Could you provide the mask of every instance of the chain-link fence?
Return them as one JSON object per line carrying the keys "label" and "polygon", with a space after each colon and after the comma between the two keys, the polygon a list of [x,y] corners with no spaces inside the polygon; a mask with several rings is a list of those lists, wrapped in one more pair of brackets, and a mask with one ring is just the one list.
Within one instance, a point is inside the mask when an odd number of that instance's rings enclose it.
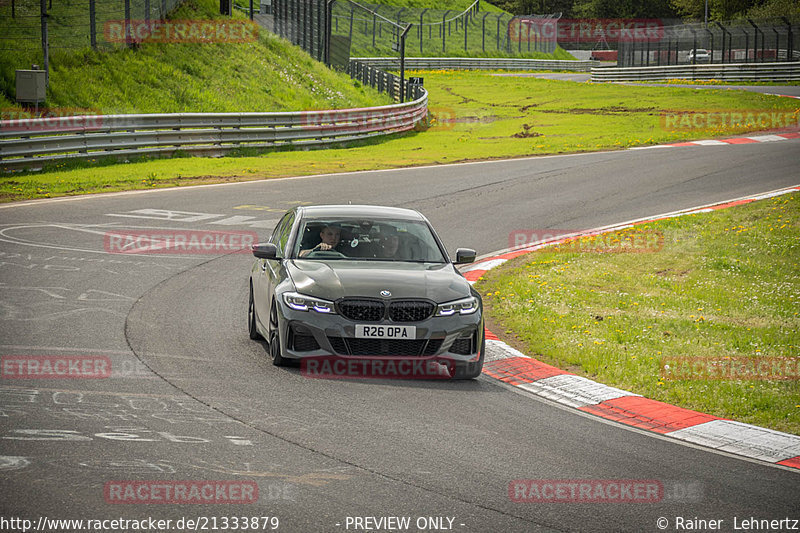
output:
{"label": "chain-link fence", "polygon": [[334,3],[332,14],[332,34],[346,36],[351,44],[351,50],[354,56],[384,56],[393,52],[399,41],[398,27],[411,27],[406,37],[406,53],[411,56],[469,55],[492,53],[523,55],[529,53],[552,53],[556,46],[555,37],[545,39],[529,21],[541,18],[552,19],[555,15],[535,16],[513,16],[502,12],[480,11],[480,0],[477,0],[463,11],[391,6],[338,0]]}
{"label": "chain-link fence", "polygon": [[274,18],[274,32],[302,48],[318,61],[325,61],[327,52],[326,41],[327,36],[326,32],[328,16],[326,0],[273,0],[272,11]]}
{"label": "chain-link fence", "polygon": [[657,38],[634,40],[619,40],[618,67],[714,63],[740,63],[800,61],[799,40],[800,24],[784,19],[778,20],[749,20],[733,22],[710,22],[707,27],[703,23],[666,26]]}
{"label": "chain-link fence", "polygon": [[50,50],[93,48],[110,48],[126,45],[125,41],[103,34],[109,30],[109,23],[119,21],[142,20],[146,21],[163,19],[178,4],[180,0],[56,0],[6,0],[0,3],[0,53],[13,53],[32,58],[38,62],[43,62],[42,51],[45,40]]}

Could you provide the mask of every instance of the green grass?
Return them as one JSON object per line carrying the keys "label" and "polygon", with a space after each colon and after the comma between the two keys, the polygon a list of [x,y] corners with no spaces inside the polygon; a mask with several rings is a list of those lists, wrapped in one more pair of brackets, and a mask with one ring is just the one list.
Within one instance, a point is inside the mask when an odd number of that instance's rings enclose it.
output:
{"label": "green grass", "polygon": [[662,129],[659,116],[662,110],[757,109],[794,110],[799,106],[796,100],[748,92],[710,89],[700,92],[690,88],[648,87],[579,83],[531,78],[499,77],[483,72],[439,72],[409,72],[423,77],[430,94],[429,106],[433,115],[430,129],[346,148],[334,148],[326,150],[269,152],[256,157],[220,158],[177,158],[112,165],[77,168],[62,166],[45,172],[4,175],[0,178],[0,198],[5,201],[73,194],[224,181],[255,179],[448,163],[463,161],[614,149],[738,133],[746,129],[725,130],[721,129],[670,131]]}
{"label": "green grass", "polygon": [[[542,251],[523,255],[486,274],[475,286],[483,295],[488,313],[497,323],[497,333],[533,357],[587,377],[652,398],[707,413],[800,435],[800,385],[797,372],[800,356],[800,195],[794,194],[704,214],[684,216],[639,226],[642,232],[660,232],[664,238],[662,250],[652,253],[576,253],[574,248],[562,246],[561,251]],[[794,379],[712,380],[691,373],[674,380],[662,366],[685,356],[718,363],[745,358],[787,358],[793,361]],[[640,230],[626,230],[615,235],[622,239]]]}
{"label": "green grass", "polygon": [[[51,59],[51,74],[47,105],[51,108],[69,107],[104,113],[206,112],[239,112],[326,109],[389,104],[389,98],[370,88],[354,84],[348,76],[330,70],[296,47],[266,31],[260,31],[258,40],[244,43],[183,43],[179,44],[147,43],[136,49],[55,51]],[[187,0],[170,17],[174,19],[217,19],[218,3],[213,0]],[[11,58],[0,56],[3,66],[4,85],[7,89],[14,79]],[[14,92],[6,92],[0,106],[12,107]]]}

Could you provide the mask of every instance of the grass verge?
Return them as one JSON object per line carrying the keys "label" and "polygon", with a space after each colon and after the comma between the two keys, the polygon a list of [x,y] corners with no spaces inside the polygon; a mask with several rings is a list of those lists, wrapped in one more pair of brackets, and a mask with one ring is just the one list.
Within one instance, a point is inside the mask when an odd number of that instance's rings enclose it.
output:
{"label": "grass verge", "polygon": [[[475,286],[483,295],[488,314],[496,323],[496,333],[533,357],[581,375],[661,401],[719,416],[800,435],[800,304],[800,193],[707,213],[691,215],[650,223],[609,236],[603,242],[626,241],[634,232],[662,233],[664,247],[654,253],[593,253],[576,251],[575,245],[523,255],[487,273]],[[727,365],[763,361],[780,364],[783,372],[768,365],[753,372],[726,372]],[[709,374],[702,370],[710,366],[721,374]]]}
{"label": "grass verge", "polygon": [[748,92],[710,89],[702,92],[689,88],[623,86],[528,78],[491,76],[491,72],[451,71],[409,72],[424,77],[432,117],[429,129],[384,140],[325,150],[268,152],[255,157],[199,158],[176,158],[101,166],[97,161],[84,168],[59,167],[40,173],[5,174],[0,177],[0,200],[4,201],[130,189],[138,189],[219,181],[256,179],[449,163],[465,161],[627,148],[634,146],[738,134],[755,128],[710,128],[670,130],[662,126],[661,113],[668,110],[789,110],[797,112],[800,104],[797,100]]}

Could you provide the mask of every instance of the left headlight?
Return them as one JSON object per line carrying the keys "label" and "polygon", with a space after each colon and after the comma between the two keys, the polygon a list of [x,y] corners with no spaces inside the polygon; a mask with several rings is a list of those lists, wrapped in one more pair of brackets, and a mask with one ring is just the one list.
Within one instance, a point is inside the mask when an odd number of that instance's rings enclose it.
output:
{"label": "left headlight", "polygon": [[304,311],[313,310],[319,313],[328,314],[336,314],[333,302],[297,293],[291,292],[283,294],[284,302],[292,309],[298,311]]}
{"label": "left headlight", "polygon": [[451,316],[457,313],[464,315],[473,314],[478,308],[478,299],[471,295],[470,297],[437,305],[435,316]]}

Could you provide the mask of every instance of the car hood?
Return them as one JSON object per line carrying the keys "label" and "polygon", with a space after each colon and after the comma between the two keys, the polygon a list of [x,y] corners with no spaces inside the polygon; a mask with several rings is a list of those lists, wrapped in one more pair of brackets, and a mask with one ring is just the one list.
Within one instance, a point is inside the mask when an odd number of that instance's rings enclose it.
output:
{"label": "car hood", "polygon": [[392,299],[405,298],[426,298],[438,303],[450,301],[469,296],[471,292],[469,283],[456,272],[452,263],[441,264],[377,261],[373,262],[340,260],[331,261],[294,259],[287,261],[287,269],[298,293],[329,300],[336,300],[343,297],[360,297],[381,298],[380,291],[390,290]]}

